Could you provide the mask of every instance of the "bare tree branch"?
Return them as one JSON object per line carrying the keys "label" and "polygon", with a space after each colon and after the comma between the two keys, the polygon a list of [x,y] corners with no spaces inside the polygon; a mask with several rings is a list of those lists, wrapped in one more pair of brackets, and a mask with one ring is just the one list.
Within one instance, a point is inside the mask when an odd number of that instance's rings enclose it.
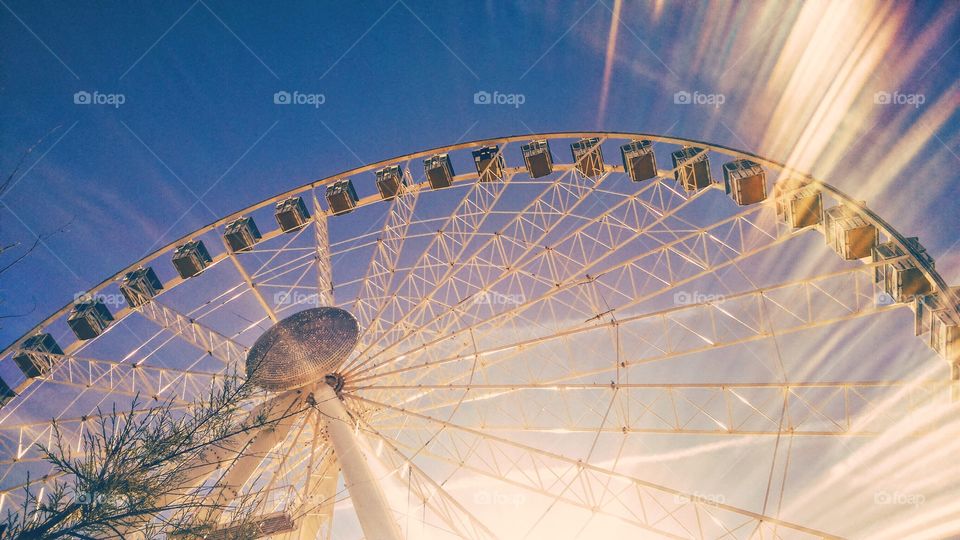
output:
{"label": "bare tree branch", "polygon": [[32,145],[23,152],[12,170],[4,179],[2,183],[0,183],[0,197],[4,196],[8,190],[12,187],[14,179],[29,155],[50,136],[61,128],[63,125],[57,125],[41,137]]}
{"label": "bare tree branch", "polygon": [[[23,166],[28,156],[49,137],[59,130],[63,125],[57,125],[41,137],[21,154],[11,171],[5,175],[0,183],[0,197],[5,196],[15,183],[16,176]],[[54,235],[64,232],[74,219],[71,218],[68,223],[51,232],[38,235],[29,248],[9,262],[0,267],[0,275],[22,261],[43,242]],[[16,241],[0,246],[0,256],[21,245],[20,241]],[[11,318],[9,314],[0,318]]]}
{"label": "bare tree branch", "polygon": [[[265,411],[245,420],[240,419],[249,414],[242,407],[257,391],[250,379],[226,377],[220,385],[211,387],[209,395],[195,402],[184,412],[174,409],[171,399],[144,411],[140,398],[134,398],[129,409],[119,410],[115,404],[108,415],[99,410],[96,424],[83,434],[80,452],[74,452],[74,442],[67,441],[57,422],[53,421],[53,436],[49,446],[37,445],[46,460],[53,466],[53,473],[43,478],[42,498],[37,495],[39,482],[28,481],[23,503],[17,512],[8,511],[5,521],[0,519],[0,540],[36,540],[43,539],[125,537],[125,531],[138,530],[146,537],[201,538],[217,529],[217,524],[209,522],[203,517],[223,514],[231,519],[230,535],[234,538],[257,538],[252,512],[258,504],[212,504],[194,486],[196,465],[213,448],[233,448],[235,436],[268,427],[303,412],[310,405],[302,404],[276,414]],[[248,493],[244,497],[254,500],[260,493]]]}

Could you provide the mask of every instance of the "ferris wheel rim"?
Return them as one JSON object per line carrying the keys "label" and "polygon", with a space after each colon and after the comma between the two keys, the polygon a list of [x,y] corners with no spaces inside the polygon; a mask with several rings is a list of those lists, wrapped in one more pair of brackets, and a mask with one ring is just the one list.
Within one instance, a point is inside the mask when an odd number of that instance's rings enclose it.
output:
{"label": "ferris wheel rim", "polygon": [[[806,173],[795,169],[782,162],[770,159],[756,153],[701,140],[639,132],[569,131],[514,135],[472,140],[408,153],[346,170],[306,183],[257,202],[214,221],[160,247],[87,290],[85,294],[94,294],[114,283],[127,273],[158,259],[178,246],[244,215],[284,199],[328,185],[341,178],[347,178],[387,166],[431,155],[493,144],[502,144],[541,139],[568,139],[588,137],[603,137],[607,139],[646,139],[656,142],[684,146],[693,145],[739,159],[749,159],[762,165],[790,174],[789,178],[826,191],[843,203],[854,208],[901,249],[931,283],[933,292],[943,294],[952,299],[945,308],[960,320],[960,301],[936,269],[932,258],[923,257],[915,245],[863,202],[855,199],[833,186]],[[28,338],[41,332],[54,321],[68,313],[74,304],[69,302],[9,344],[0,351],[0,358],[6,358]],[[385,201],[379,198],[366,198],[358,202],[358,207]],[[461,175],[473,181],[480,181],[476,172]],[[135,310],[125,308],[118,321]],[[415,184],[422,188],[425,180]],[[567,169],[573,165],[565,164]]]}

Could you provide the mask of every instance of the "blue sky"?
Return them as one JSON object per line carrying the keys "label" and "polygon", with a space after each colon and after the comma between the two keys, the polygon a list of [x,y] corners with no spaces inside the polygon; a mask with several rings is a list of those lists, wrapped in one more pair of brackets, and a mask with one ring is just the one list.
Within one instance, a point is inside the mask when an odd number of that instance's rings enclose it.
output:
{"label": "blue sky", "polygon": [[[921,235],[931,251],[948,259],[960,222],[956,210],[958,150],[956,73],[960,72],[958,7],[931,2],[894,8],[864,3],[848,26],[851,37],[865,39],[867,52],[845,43],[830,44],[813,62],[816,72],[781,72],[798,60],[790,39],[823,39],[804,25],[801,5],[662,3],[623,6],[614,18],[615,2],[498,3],[365,2],[362,8],[350,3],[292,3],[283,7],[215,1],[126,4],[23,2],[4,0],[0,15],[0,78],[0,170],[11,171],[24,150],[47,135],[26,159],[0,209],[0,240],[26,243],[67,223],[71,225],[2,277],[3,312],[28,314],[2,321],[0,340],[7,344],[71,298],[148,252],[222,215],[309,180],[391,156],[463,140],[527,132],[595,129],[668,133],[749,149],[783,160],[813,132],[830,147],[797,162],[865,200],[906,233]],[[833,64],[846,48],[849,61],[867,71],[850,102],[843,102],[831,86],[851,68]],[[778,100],[796,88],[798,78],[809,80],[802,101],[786,108],[798,116],[775,126]],[[323,105],[275,106],[272,95],[279,91],[324,95]],[[873,95],[881,91],[924,95],[924,105],[877,106]],[[523,105],[475,105],[473,95],[477,90],[523,95]],[[673,95],[681,91],[725,95],[722,105],[675,105]],[[76,105],[73,93],[123,94],[123,105]],[[876,164],[897,154],[907,163],[886,178]],[[820,114],[815,108],[833,100],[838,108]],[[608,70],[606,111],[599,111]],[[901,142],[911,129],[918,132],[911,144]],[[819,124],[825,115],[835,120],[825,128]],[[612,26],[617,34],[609,52]]]}

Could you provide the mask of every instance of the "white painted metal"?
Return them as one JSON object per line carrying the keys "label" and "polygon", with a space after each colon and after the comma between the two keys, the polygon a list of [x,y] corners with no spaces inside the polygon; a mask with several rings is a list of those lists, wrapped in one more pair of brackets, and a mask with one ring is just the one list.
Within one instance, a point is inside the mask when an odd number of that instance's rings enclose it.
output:
{"label": "white painted metal", "polygon": [[366,538],[381,540],[402,540],[399,528],[380,485],[380,480],[373,475],[367,457],[358,442],[353,430],[356,424],[345,408],[332,387],[322,383],[314,392],[317,408],[324,417],[324,423],[338,459],[341,464],[345,484],[349,492],[357,515]]}
{"label": "white painted metal", "polygon": [[332,272],[330,257],[329,237],[327,215],[320,205],[315,193],[313,197],[313,216],[316,251],[317,281],[317,292],[318,296],[317,305],[322,306],[334,306],[334,296]]}

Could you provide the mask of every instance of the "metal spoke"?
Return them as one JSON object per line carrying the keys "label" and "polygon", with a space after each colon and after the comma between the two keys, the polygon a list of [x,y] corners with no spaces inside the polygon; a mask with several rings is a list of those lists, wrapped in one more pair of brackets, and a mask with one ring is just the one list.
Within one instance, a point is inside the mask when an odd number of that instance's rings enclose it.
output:
{"label": "metal spoke", "polygon": [[380,440],[389,451],[386,458],[393,469],[400,471],[407,469],[405,474],[410,475],[410,487],[414,491],[424,507],[429,508],[446,523],[457,536],[463,538],[475,538],[479,539],[496,537],[482,522],[447,492],[421,468],[414,463],[409,456],[400,451],[395,442],[365,421],[363,427]]}
{"label": "metal spoke", "polygon": [[[723,535],[747,523],[763,526],[774,526],[817,538],[837,538],[828,533],[722,503],[708,500],[623,473],[472,429],[426,415],[406,411],[406,417],[435,424],[436,429],[427,429],[428,435],[418,436],[419,430],[404,430],[404,436],[416,441],[405,446],[419,449],[419,455],[429,454],[437,459],[451,461],[476,473],[496,478],[514,478],[516,485],[550,498],[554,497],[552,479],[582,476],[596,482],[609,479],[621,485],[620,497],[614,501],[596,501],[589,492],[582,489],[566,498],[565,502],[594,511],[602,509],[631,522],[662,533],[700,536],[681,521],[680,517],[691,512],[711,516],[714,527],[721,526]],[[352,396],[349,398],[369,406],[404,411],[389,405]],[[520,466],[533,469],[516,475]],[[496,469],[506,465],[509,471]]]}
{"label": "metal spoke", "polygon": [[316,249],[316,264],[318,304],[322,306],[334,305],[334,286],[332,272],[327,216],[326,212],[321,208],[316,195],[316,188],[312,195],[314,211],[313,215]]}
{"label": "metal spoke", "polygon": [[[579,340],[586,344],[610,335],[614,350],[621,351],[620,341],[625,335],[638,345],[628,354],[619,353],[615,362],[601,366],[588,364],[589,369],[568,369],[570,374],[541,381],[545,383],[556,383],[588,376],[610,375],[612,380],[620,382],[621,370],[636,365],[679,357],[770,338],[774,334],[787,334],[904,308],[898,305],[877,306],[875,299],[879,290],[872,280],[872,264],[726,296],[718,299],[687,304],[626,317],[578,322],[567,328],[552,329],[550,334],[509,342],[501,342],[472,351],[445,355],[435,354],[426,347],[418,351],[420,361],[407,366],[352,378],[351,385],[358,388],[376,387],[383,378],[417,371],[414,383],[429,381],[433,370],[441,368],[447,373],[451,364],[471,365],[475,359],[484,358],[483,369],[488,370],[503,362],[546,361],[550,356],[538,354],[538,350],[551,350],[555,341]],[[771,324],[770,315],[761,302],[768,299],[791,298],[791,308],[778,311],[777,324]],[[616,307],[621,310],[643,301],[641,296]],[[455,377],[464,378],[469,371],[462,368]],[[827,302],[837,307],[831,310],[821,309]]]}
{"label": "metal spoke", "polygon": [[[434,297],[445,298],[441,289],[452,281],[452,276],[462,268],[469,268],[482,258],[486,260],[485,264],[496,266],[498,261],[504,267],[520,260],[549,233],[553,225],[567,216],[586,199],[587,195],[597,188],[609,175],[604,174],[595,180],[576,175],[571,168],[562,174],[524,208],[513,216],[512,220],[476,249],[471,257],[464,263],[458,262],[470,242],[463,242],[459,250],[449,256],[449,264],[439,279],[424,280],[420,294],[421,300],[407,309],[405,314],[387,330],[377,335],[378,343],[401,339],[404,327],[413,325],[418,315],[422,318],[424,311],[430,311],[429,301],[437,302]],[[360,354],[361,359],[368,353],[364,348]],[[512,251],[523,245],[527,250]],[[450,305],[441,303],[441,308],[446,308]]]}
{"label": "metal spoke", "polygon": [[[411,187],[401,184],[396,195],[391,202],[383,225],[377,237],[375,246],[361,283],[361,289],[355,300],[350,304],[361,328],[366,328],[365,334],[378,335],[384,331],[382,320],[378,315],[385,309],[389,291],[397,273],[410,275],[414,267],[398,268],[404,243],[407,240],[420,192],[417,186]],[[412,179],[408,168],[404,168],[404,176],[410,184]]]}
{"label": "metal spoke", "polygon": [[158,400],[172,399],[175,403],[185,403],[209,391],[212,384],[219,379],[231,376],[224,372],[207,372],[190,369],[185,370],[157,366],[142,362],[122,362],[48,353],[33,353],[37,356],[45,358],[55,367],[42,380],[52,383],[133,397],[138,395],[144,398]]}
{"label": "metal spoke", "polygon": [[186,342],[220,360],[230,368],[238,368],[244,364],[247,348],[216,331],[205,327],[196,320],[181,314],[175,310],[155,300],[145,304],[139,308],[140,313],[163,328],[182,338]]}
{"label": "metal spoke", "polygon": [[[44,458],[37,445],[42,444],[51,449],[56,441],[54,423],[50,420],[0,426],[0,453],[14,457],[0,460],[0,466],[8,466],[13,464],[34,461],[40,461]],[[98,421],[111,418],[113,411],[107,411],[79,417],[56,419],[56,425],[61,434],[61,439],[76,453],[82,453],[81,445],[85,431],[98,425]],[[181,404],[169,407],[174,412],[187,410],[189,406]],[[128,409],[116,413],[118,418],[125,418],[132,412]],[[152,408],[148,405],[133,410],[134,413],[144,413]]]}
{"label": "metal spoke", "polygon": [[[499,331],[512,321],[521,319],[525,313],[552,306],[549,302],[564,302],[564,295],[580,298],[583,287],[597,282],[626,283],[633,288],[626,293],[619,293],[629,299],[628,305],[636,305],[677,287],[741,262],[756,254],[792,239],[795,233],[781,233],[781,227],[771,220],[763,224],[772,230],[765,231],[764,243],[750,242],[740,232],[739,223],[763,208],[770,212],[768,206],[750,209],[710,227],[707,231],[692,233],[674,241],[666,243],[606,268],[599,269],[597,275],[589,273],[600,261],[592,261],[578,266],[568,278],[553,283],[531,281],[524,295],[527,300],[501,311],[479,313],[477,307],[463,301],[415,332],[415,336],[423,336],[421,345],[396,353],[390,361],[351,374],[356,377],[387,364],[411,365],[434,346],[441,344],[457,347],[465,342],[464,335],[480,328],[491,334]],[[684,242],[692,240],[712,241],[713,235],[708,233],[722,227],[739,237],[735,249],[730,249],[731,242],[724,242],[720,250],[722,254],[706,266],[678,263],[670,264],[669,254],[682,251]],[[609,290],[614,291],[618,287],[607,284]],[[569,310],[570,305],[562,305],[564,311]],[[431,330],[432,326],[441,326],[440,330]],[[750,222],[751,228],[759,224]]]}
{"label": "metal spoke", "polygon": [[241,276],[248,288],[253,294],[269,318],[274,322],[278,322],[278,319],[273,309],[266,301],[262,293],[240,261],[238,255],[228,248],[230,254],[230,258],[238,272]]}
{"label": "metal spoke", "polygon": [[[393,295],[388,294],[372,319],[389,328],[399,323],[405,316],[412,303],[411,298],[419,298],[423,291],[443,275],[452,262],[467,248],[474,233],[480,229],[509,183],[509,177],[502,182],[477,182],[471,186],[458,205],[432,238],[409,272],[394,289]],[[363,330],[360,339],[362,356],[365,344],[369,342],[370,328]]]}
{"label": "metal spoke", "polygon": [[[906,381],[814,382],[802,381],[783,383],[740,383],[512,384],[471,384],[392,386],[377,388],[388,391],[389,402],[402,404],[403,410],[378,414],[373,422],[381,429],[404,429],[406,411],[446,415],[454,406],[468,419],[458,422],[462,426],[488,432],[590,433],[724,435],[752,436],[785,433],[809,436],[875,436],[932,403],[949,404],[949,385],[941,381]],[[603,409],[611,396],[617,401],[607,422],[602,422]],[[787,396],[786,425],[780,426],[778,421],[783,396]],[[890,409],[888,401],[895,398],[898,407]],[[363,391],[353,394],[362,397],[369,395]],[[576,406],[576,414],[571,414],[571,405]]]}

